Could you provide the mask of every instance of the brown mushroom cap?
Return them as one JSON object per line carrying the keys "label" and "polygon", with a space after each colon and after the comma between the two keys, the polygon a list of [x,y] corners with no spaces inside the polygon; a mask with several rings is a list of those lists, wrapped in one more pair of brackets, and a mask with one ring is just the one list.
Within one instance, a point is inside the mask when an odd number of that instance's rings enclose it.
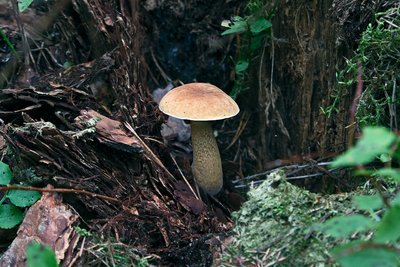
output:
{"label": "brown mushroom cap", "polygon": [[239,108],[235,101],[232,98],[217,87],[208,83],[190,83],[175,88],[166,94],[160,101],[159,108],[162,112],[170,116],[182,119],[196,121],[210,121],[228,118],[235,116],[239,112]]}

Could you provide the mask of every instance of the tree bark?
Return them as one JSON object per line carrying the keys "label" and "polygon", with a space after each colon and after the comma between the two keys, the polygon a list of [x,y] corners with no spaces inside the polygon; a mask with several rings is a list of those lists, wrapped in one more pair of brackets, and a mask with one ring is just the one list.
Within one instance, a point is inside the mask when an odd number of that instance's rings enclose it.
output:
{"label": "tree bark", "polygon": [[264,168],[270,167],[270,161],[274,159],[321,157],[344,150],[355,129],[355,125],[349,125],[349,112],[354,92],[344,92],[337,107],[337,112],[328,118],[321,110],[331,104],[330,99],[335,92],[336,80],[336,70],[344,66],[345,58],[351,56],[352,49],[357,39],[347,40],[342,40],[343,24],[339,23],[339,15],[332,4],[339,1],[302,1],[279,1],[276,14],[273,19],[273,40],[266,48],[260,84],[258,88],[259,119],[260,127],[259,136],[263,145],[259,151],[259,167]]}

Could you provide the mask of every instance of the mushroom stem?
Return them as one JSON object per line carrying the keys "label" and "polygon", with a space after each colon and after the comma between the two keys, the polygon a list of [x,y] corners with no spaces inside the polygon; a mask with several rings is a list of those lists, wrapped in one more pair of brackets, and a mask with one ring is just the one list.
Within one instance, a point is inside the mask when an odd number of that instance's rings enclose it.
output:
{"label": "mushroom stem", "polygon": [[193,156],[192,171],[197,185],[210,195],[215,195],[221,190],[223,183],[223,176],[221,160],[219,151],[210,122],[206,121],[191,121],[192,137]]}

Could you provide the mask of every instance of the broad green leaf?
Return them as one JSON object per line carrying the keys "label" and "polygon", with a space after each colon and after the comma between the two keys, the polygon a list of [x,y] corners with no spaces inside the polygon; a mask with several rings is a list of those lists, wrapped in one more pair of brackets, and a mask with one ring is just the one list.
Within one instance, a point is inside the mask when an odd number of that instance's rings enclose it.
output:
{"label": "broad green leaf", "polygon": [[321,224],[317,225],[317,229],[318,229],[332,236],[337,238],[341,238],[346,237],[356,232],[363,231],[370,229],[375,225],[375,221],[368,217],[357,214],[346,216],[337,216],[332,218]]}
{"label": "broad green leaf", "polygon": [[260,18],[250,23],[250,31],[255,35],[271,27],[272,26],[271,22],[264,18]]}
{"label": "broad green leaf", "polygon": [[32,4],[33,0],[18,0],[18,6],[19,12],[23,12]]}
{"label": "broad green leaf", "polygon": [[360,209],[362,210],[373,211],[379,209],[383,207],[383,202],[382,198],[378,195],[355,195],[353,199],[354,204]]}
{"label": "broad green leaf", "polygon": [[241,33],[246,31],[247,29],[247,23],[243,18],[236,16],[238,17],[235,17],[231,23],[231,24],[228,29],[221,33],[221,35],[225,35],[237,33]]}
{"label": "broad green leaf", "polygon": [[248,61],[242,60],[241,60],[237,62],[235,68],[236,73],[240,73],[244,71],[248,68],[249,64]]}
{"label": "broad green leaf", "polygon": [[0,161],[0,185],[5,185],[9,184],[13,176],[12,177],[12,173],[8,165]]}
{"label": "broad green leaf", "polygon": [[0,228],[7,229],[13,228],[15,226],[21,223],[23,219],[23,214],[21,210],[17,207],[13,205],[9,204],[4,204],[0,206]]}
{"label": "broad green leaf", "polygon": [[399,263],[399,259],[398,255],[394,252],[382,249],[377,249],[370,248],[366,249],[362,249],[354,253],[353,254],[351,249],[348,249],[348,253],[342,251],[343,256],[339,257],[337,260],[341,265],[343,267],[378,267],[376,266],[383,267],[397,267]]}
{"label": "broad green leaf", "polygon": [[397,194],[391,202],[390,205],[394,206],[395,205],[399,205],[400,207],[400,193],[398,194]]}
{"label": "broad green leaf", "polygon": [[40,200],[41,195],[40,193],[36,191],[18,190],[9,190],[7,197],[8,197],[13,204],[19,207],[25,207],[30,206],[35,203],[39,198]]}
{"label": "broad green leaf", "polygon": [[388,168],[382,168],[372,174],[375,176],[379,176],[392,178],[394,180],[398,182],[400,182],[400,169]]}
{"label": "broad green leaf", "polygon": [[378,226],[374,240],[377,242],[383,242],[381,243],[390,242],[394,242],[400,239],[400,229],[399,225],[400,221],[400,206],[396,205],[387,210]]}
{"label": "broad green leaf", "polygon": [[375,172],[374,170],[362,169],[358,170],[355,170],[354,173],[356,176],[372,176]]}
{"label": "broad green leaf", "polygon": [[265,39],[265,36],[263,35],[256,35],[251,38],[250,49],[251,51],[255,51],[255,50],[260,48],[264,43]]}
{"label": "broad green leaf", "polygon": [[366,127],[363,131],[363,135],[361,139],[357,142],[356,146],[350,149],[335,159],[331,166],[333,167],[356,166],[369,163],[382,154],[390,152],[390,147],[396,139],[396,135],[389,130],[385,128],[381,127]]}
{"label": "broad green leaf", "polygon": [[28,245],[26,251],[27,263],[27,267],[58,267],[59,265],[57,261],[56,256],[54,252],[50,247],[46,246],[44,246],[36,242],[32,242],[32,243]]}

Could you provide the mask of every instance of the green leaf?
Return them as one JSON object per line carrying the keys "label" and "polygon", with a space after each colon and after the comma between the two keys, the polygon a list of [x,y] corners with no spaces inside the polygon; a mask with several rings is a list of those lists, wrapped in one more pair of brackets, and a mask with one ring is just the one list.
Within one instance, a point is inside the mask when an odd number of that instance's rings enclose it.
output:
{"label": "green leaf", "polygon": [[63,68],[67,69],[71,67],[72,65],[73,67],[73,63],[69,61],[65,61],[63,65]]}
{"label": "green leaf", "polygon": [[255,35],[271,27],[272,26],[271,22],[264,18],[260,18],[250,23],[250,31]]}
{"label": "green leaf", "polygon": [[384,163],[389,162],[393,159],[392,158],[388,153],[384,153],[380,155],[379,158],[381,161],[382,162]]}
{"label": "green leaf", "polygon": [[5,185],[9,184],[13,176],[12,177],[12,173],[8,165],[0,161],[0,185]]}
{"label": "green leaf", "polygon": [[378,226],[374,240],[377,242],[385,243],[386,242],[394,242],[400,239],[400,229],[399,225],[400,221],[400,206],[396,205],[387,210]]}
{"label": "green leaf", "polygon": [[244,71],[248,68],[249,64],[249,62],[244,60],[241,60],[236,63],[235,68],[236,73],[240,73]]}
{"label": "green leaf", "polygon": [[13,45],[9,39],[3,32],[0,27],[0,35],[1,37],[4,41],[14,54],[16,54],[17,53],[14,46]]}
{"label": "green leaf", "polygon": [[20,190],[9,190],[7,197],[8,197],[13,204],[19,207],[25,207],[30,206],[35,203],[39,198],[40,200],[41,195],[40,193],[36,191]]}
{"label": "green leaf", "polygon": [[387,177],[391,178],[398,182],[400,182],[400,169],[388,168],[383,168],[373,173],[374,176],[378,176]]}
{"label": "green leaf", "polygon": [[351,251],[351,249],[348,249],[348,253],[341,252],[345,256],[341,256],[337,261],[344,267],[354,267],[358,266],[367,267],[377,267],[375,266],[384,267],[396,267],[399,263],[399,259],[398,255],[394,252],[382,249],[375,249],[370,248],[366,249],[363,249],[354,253],[349,254]]}
{"label": "green leaf", "polygon": [[58,267],[59,265],[57,261],[56,256],[54,252],[50,247],[46,246],[44,246],[36,242],[32,242],[27,248],[26,250],[27,262],[27,267]]}
{"label": "green leaf", "polygon": [[251,51],[255,51],[255,50],[260,48],[264,44],[265,36],[263,35],[256,35],[251,38],[250,49]]}
{"label": "green leaf", "polygon": [[400,193],[398,194],[397,194],[391,202],[390,205],[394,206],[395,205],[399,205],[400,207]]}
{"label": "green leaf", "polygon": [[18,4],[19,12],[23,12],[32,4],[33,0],[18,0]]}
{"label": "green leaf", "polygon": [[21,223],[23,219],[23,214],[21,210],[15,206],[10,204],[5,204],[0,206],[0,228],[7,229],[13,228],[15,226]]}
{"label": "green leaf", "polygon": [[316,228],[336,238],[341,238],[346,237],[356,232],[363,231],[370,229],[375,225],[375,221],[368,217],[357,214],[346,216],[337,216],[326,221],[326,222],[319,224]]}
{"label": "green leaf", "polygon": [[[245,32],[247,29],[247,22],[242,18],[238,16],[236,16],[233,20],[231,24],[228,29],[221,33],[221,35],[225,35],[239,33]],[[223,24],[226,25],[226,22]]]}
{"label": "green leaf", "polygon": [[353,199],[354,204],[361,210],[372,211],[382,208],[384,203],[383,202],[382,198],[378,195],[355,195]]}
{"label": "green leaf", "polygon": [[357,142],[356,146],[350,149],[340,156],[335,159],[331,166],[333,167],[356,166],[369,163],[382,154],[390,152],[390,147],[396,139],[396,135],[389,130],[385,128],[381,127],[366,127],[363,131],[363,135],[361,139]]}

